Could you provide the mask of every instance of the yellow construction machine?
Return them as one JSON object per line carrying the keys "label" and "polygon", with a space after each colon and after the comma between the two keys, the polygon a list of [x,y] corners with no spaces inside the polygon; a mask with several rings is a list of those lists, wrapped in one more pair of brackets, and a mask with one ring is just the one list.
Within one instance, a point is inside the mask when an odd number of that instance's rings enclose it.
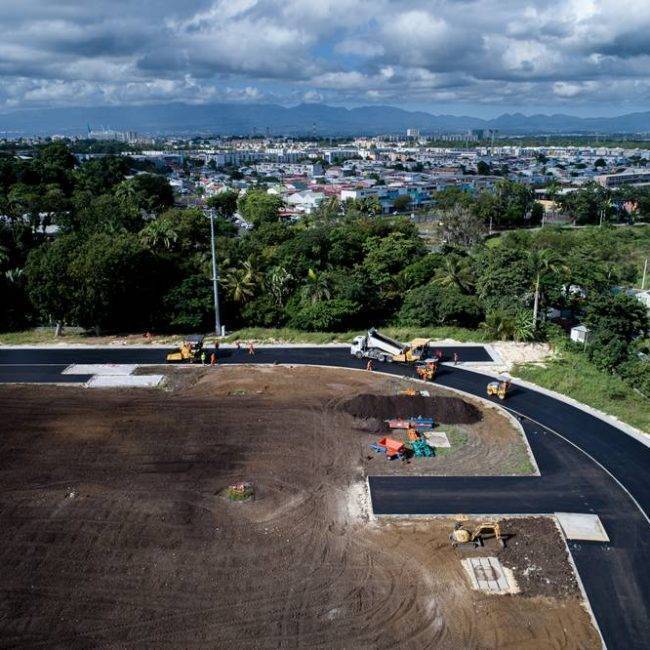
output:
{"label": "yellow construction machine", "polygon": [[201,353],[203,350],[203,345],[204,337],[200,335],[191,335],[186,338],[178,349],[174,352],[167,354],[166,361],[170,363],[190,363],[199,362],[201,359]]}
{"label": "yellow construction machine", "polygon": [[401,353],[394,356],[392,361],[401,362],[417,362],[428,353],[428,346],[430,342],[430,339],[420,338],[416,338],[406,345],[406,347]]}
{"label": "yellow construction machine", "polygon": [[487,395],[490,396],[494,395],[503,400],[506,396],[509,389],[511,385],[511,377],[505,374],[503,374],[498,376],[497,380],[492,382],[488,383],[487,388]]}
{"label": "yellow construction machine", "polygon": [[428,358],[423,361],[416,363],[416,373],[421,380],[428,381],[433,381],[435,377],[437,371],[438,365],[438,358]]}
{"label": "yellow construction machine", "polygon": [[500,526],[498,522],[482,522],[476,526],[473,531],[463,525],[461,521],[457,521],[453,530],[450,534],[449,538],[453,547],[472,545],[476,548],[484,545],[484,539],[487,537],[496,539],[501,547],[505,549],[505,540],[501,532]]}

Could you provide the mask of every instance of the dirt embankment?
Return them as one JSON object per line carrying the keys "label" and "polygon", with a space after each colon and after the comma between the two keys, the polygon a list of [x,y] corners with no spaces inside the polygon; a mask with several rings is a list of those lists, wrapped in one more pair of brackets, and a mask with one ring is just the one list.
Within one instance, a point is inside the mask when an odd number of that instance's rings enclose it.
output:
{"label": "dirt embankment", "polygon": [[[351,427],[355,418],[331,406],[357,394],[394,391],[394,385],[369,374],[308,368],[241,368],[205,374],[199,382],[175,392],[97,391],[57,387],[1,387],[0,395],[0,525],[4,541],[0,547],[0,642],[1,646],[116,647],[128,646],[273,648],[286,647],[461,648],[506,646],[519,648],[596,647],[597,639],[577,598],[537,596],[534,590],[507,597],[485,596],[472,591],[448,539],[450,522],[375,523],[370,519],[363,472],[364,444]],[[232,503],[222,497],[224,487],[237,480],[252,480],[257,494],[252,502]],[[541,559],[541,575],[553,575]],[[517,523],[519,536],[528,524]]]}
{"label": "dirt embankment", "polygon": [[417,395],[413,396],[399,395],[360,394],[340,404],[340,409],[358,419],[364,421],[364,428],[375,431],[390,431],[386,420],[394,418],[422,417],[433,418],[435,423],[460,424],[473,424],[479,422],[483,417],[478,407],[457,397],[444,397],[436,395],[428,397]]}

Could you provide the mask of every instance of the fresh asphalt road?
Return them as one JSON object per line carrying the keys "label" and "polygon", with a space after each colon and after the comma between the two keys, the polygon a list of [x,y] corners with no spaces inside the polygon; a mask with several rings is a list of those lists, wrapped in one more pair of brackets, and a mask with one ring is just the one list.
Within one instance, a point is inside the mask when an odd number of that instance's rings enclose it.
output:
{"label": "fresh asphalt road", "polygon": [[[608,544],[568,542],[608,648],[650,648],[650,628],[647,621],[650,598],[650,526],[646,514],[650,508],[650,449],[610,424],[566,403],[524,387],[514,386],[504,406],[520,417],[540,470],[541,477],[369,477],[374,512],[378,514],[529,514],[563,512],[598,513],[611,540]],[[60,371],[71,363],[161,363],[167,352],[160,348],[114,348],[0,349],[0,381],[65,381]],[[258,348],[254,357],[229,349],[220,350],[219,363],[267,363],[324,365],[364,369],[365,363],[350,356],[348,347],[296,347],[292,348]],[[489,377],[450,366],[442,366],[435,382],[483,397]],[[461,361],[489,361],[490,357],[484,347],[443,348],[448,360],[456,350]],[[413,368],[397,364],[376,364],[377,369],[392,374],[413,376]]]}

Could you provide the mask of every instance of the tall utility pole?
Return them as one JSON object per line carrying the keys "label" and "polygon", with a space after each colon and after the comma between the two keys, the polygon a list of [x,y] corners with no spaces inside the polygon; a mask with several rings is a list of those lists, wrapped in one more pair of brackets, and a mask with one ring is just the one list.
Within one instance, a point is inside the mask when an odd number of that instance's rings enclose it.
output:
{"label": "tall utility pole", "polygon": [[217,336],[221,336],[221,327],[219,311],[218,280],[215,245],[215,231],[214,227],[215,209],[209,209],[208,213],[210,220],[211,242],[212,264],[213,295],[214,299],[215,325],[215,332]]}
{"label": "tall utility pole", "polygon": [[644,267],[643,271],[641,289],[642,291],[645,290],[646,277],[647,273],[648,263],[648,258],[646,258],[644,263]]}

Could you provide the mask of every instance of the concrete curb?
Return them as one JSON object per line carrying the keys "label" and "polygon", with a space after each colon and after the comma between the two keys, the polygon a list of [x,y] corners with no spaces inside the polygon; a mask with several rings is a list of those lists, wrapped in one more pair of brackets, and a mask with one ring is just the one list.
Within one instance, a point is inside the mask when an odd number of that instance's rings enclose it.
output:
{"label": "concrete curb", "polygon": [[[518,385],[543,394],[570,405],[599,419],[615,427],[644,445],[650,448],[650,435],[635,427],[621,421],[617,418],[580,402],[570,397],[552,390],[545,388],[531,382],[513,376],[513,384]],[[464,368],[468,371],[496,378],[498,374],[488,370],[482,371],[473,370],[468,363]],[[454,365],[446,362],[444,365]]]}

